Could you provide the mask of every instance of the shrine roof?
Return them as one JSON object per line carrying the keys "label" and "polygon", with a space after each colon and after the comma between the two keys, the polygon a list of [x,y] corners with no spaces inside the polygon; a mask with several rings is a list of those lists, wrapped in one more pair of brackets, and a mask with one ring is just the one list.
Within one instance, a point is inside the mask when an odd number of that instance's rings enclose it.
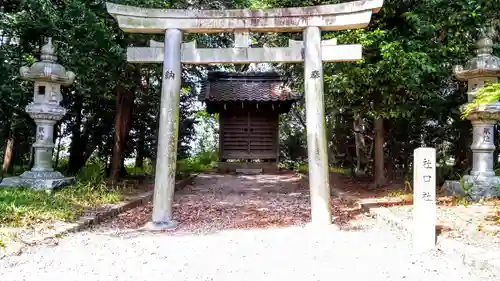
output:
{"label": "shrine roof", "polygon": [[294,101],[301,97],[292,91],[278,73],[272,72],[210,72],[202,87],[200,100],[207,102],[251,101],[267,102],[268,101]]}

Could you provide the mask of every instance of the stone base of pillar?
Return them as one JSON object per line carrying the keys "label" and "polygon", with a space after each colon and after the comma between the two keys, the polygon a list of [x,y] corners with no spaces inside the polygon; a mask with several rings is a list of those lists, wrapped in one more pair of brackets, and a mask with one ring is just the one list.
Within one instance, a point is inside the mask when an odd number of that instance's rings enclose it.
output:
{"label": "stone base of pillar", "polygon": [[149,222],[144,226],[142,228],[143,231],[152,231],[152,232],[168,230],[174,229],[178,226],[178,222],[174,220],[167,222]]}
{"label": "stone base of pillar", "polygon": [[478,200],[482,198],[488,198],[500,196],[500,177],[496,176],[492,177],[486,177],[466,175],[464,176],[462,181],[446,181],[442,188],[446,195],[455,196],[462,196],[466,195],[470,196],[473,200]]}
{"label": "stone base of pillar", "polygon": [[24,187],[31,188],[37,190],[44,190],[50,192],[54,189],[61,187],[70,185],[75,182],[75,177],[66,177],[58,171],[28,171],[17,177],[13,177],[5,178],[0,182],[0,186],[9,187]]}
{"label": "stone base of pillar", "polygon": [[341,229],[338,225],[331,223],[333,224],[322,224],[309,222],[304,225],[304,229],[316,232],[317,231],[340,231]]}

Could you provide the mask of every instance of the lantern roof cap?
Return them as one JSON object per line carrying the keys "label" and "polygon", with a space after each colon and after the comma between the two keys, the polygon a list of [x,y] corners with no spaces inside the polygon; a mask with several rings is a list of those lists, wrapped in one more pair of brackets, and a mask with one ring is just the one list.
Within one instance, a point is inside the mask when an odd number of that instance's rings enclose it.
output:
{"label": "lantern roof cap", "polygon": [[483,28],[480,34],[480,39],[476,43],[476,51],[475,49],[476,56],[468,61],[464,66],[461,65],[455,66],[453,71],[456,78],[461,81],[466,81],[470,79],[481,77],[500,77],[500,58],[493,55],[493,41],[490,34],[489,36]]}
{"label": "lantern roof cap", "polygon": [[33,81],[42,81],[62,84],[63,85],[71,85],[74,81],[75,75],[72,71],[67,71],[63,66],[57,63],[57,57],[55,54],[55,50],[50,37],[48,43],[44,45],[41,49],[41,54],[40,59],[42,60],[36,62],[29,67],[24,66],[20,68],[20,74],[23,79]]}

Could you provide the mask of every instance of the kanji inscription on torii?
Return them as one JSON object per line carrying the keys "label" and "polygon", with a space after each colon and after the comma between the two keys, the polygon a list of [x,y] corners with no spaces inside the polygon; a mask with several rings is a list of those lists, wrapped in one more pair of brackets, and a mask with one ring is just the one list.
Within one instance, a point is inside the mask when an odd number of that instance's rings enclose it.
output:
{"label": "kanji inscription on torii", "polygon": [[414,203],[413,208],[413,239],[414,249],[419,252],[434,249],[436,236],[435,232],[436,222],[436,204],[435,200],[436,194],[436,153],[434,148],[419,148],[414,151],[414,190],[413,199]]}
{"label": "kanji inscription on torii", "polygon": [[175,78],[175,73],[171,70],[167,69],[165,72],[165,79],[172,80]]}
{"label": "kanji inscription on torii", "polygon": [[320,78],[320,74],[319,70],[313,70],[311,73],[310,78],[312,79],[316,79]]}

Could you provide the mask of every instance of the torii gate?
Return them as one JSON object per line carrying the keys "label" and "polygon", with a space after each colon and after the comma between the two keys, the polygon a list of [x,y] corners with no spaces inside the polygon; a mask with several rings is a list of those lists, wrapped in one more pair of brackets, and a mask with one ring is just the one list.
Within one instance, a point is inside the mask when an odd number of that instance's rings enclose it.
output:
{"label": "torii gate", "polygon": [[[242,64],[266,62],[299,63],[304,62],[305,99],[310,193],[311,193],[311,224],[316,225],[328,225],[332,223],[329,201],[330,193],[325,121],[323,67],[322,62],[356,61],[362,59],[362,45],[336,45],[336,39],[321,41],[321,30],[329,31],[362,28],[369,24],[372,14],[378,12],[383,4],[383,0],[361,0],[339,4],[293,8],[280,8],[260,10],[237,9],[233,10],[202,10],[150,9],[107,3],[107,10],[117,21],[121,29],[126,32],[137,33],[165,34],[164,44],[152,41],[149,47],[128,47],[127,60],[133,63],[163,63],[163,78],[160,109],[158,143],[152,220],[151,227],[157,229],[171,228],[177,224],[172,218],[172,204],[174,192],[179,118],[179,110],[181,79],[181,63],[190,64],[203,64],[226,63]],[[249,48],[249,32],[298,32],[303,31],[303,41],[289,41],[289,46],[280,48]],[[234,48],[198,49],[195,42],[182,43],[183,32],[192,33],[220,33],[229,31],[235,33],[235,44]]]}

